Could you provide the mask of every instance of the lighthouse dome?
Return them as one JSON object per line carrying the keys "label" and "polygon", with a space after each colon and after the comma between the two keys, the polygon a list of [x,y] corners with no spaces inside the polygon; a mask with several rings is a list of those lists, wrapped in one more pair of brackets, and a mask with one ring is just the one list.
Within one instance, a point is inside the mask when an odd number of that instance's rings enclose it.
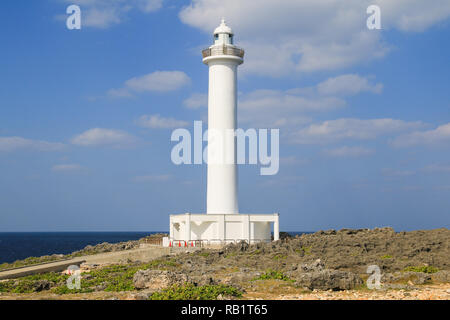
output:
{"label": "lighthouse dome", "polygon": [[217,45],[233,45],[233,33],[232,29],[228,26],[226,24],[225,19],[222,18],[221,24],[215,29],[214,34],[214,44]]}
{"label": "lighthouse dome", "polygon": [[221,34],[228,34],[233,35],[233,33],[232,29],[228,26],[226,24],[225,19],[222,19],[221,24],[215,29],[214,34],[214,35]]}

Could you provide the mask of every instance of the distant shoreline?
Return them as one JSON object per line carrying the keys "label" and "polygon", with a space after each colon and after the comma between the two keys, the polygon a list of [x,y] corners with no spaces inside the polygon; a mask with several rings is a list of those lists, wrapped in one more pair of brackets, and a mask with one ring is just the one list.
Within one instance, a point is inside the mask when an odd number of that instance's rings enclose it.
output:
{"label": "distant shoreline", "polygon": [[[112,244],[129,241],[138,240],[148,235],[168,232],[153,231],[131,232],[115,232],[103,231],[99,232],[83,231],[81,232],[0,232],[0,264],[7,263],[11,263],[33,257],[38,257],[54,255],[66,255],[82,249],[89,245],[94,246],[105,242]],[[287,232],[293,236],[311,232],[306,232],[299,231],[297,232]]]}
{"label": "distant shoreline", "polygon": [[0,264],[6,263],[10,263],[32,257],[38,257],[57,254],[67,255],[84,248],[89,245],[97,245],[105,242],[113,244],[127,241],[138,240],[149,235],[158,233],[160,232],[7,232],[0,232]]}

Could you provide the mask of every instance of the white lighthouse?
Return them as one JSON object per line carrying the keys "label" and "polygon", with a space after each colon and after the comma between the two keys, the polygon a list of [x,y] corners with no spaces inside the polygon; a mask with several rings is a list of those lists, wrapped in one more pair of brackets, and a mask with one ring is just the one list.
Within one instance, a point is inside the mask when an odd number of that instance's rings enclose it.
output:
{"label": "white lighthouse", "polygon": [[[229,130],[235,131],[237,127],[237,67],[243,63],[244,51],[233,44],[233,32],[225,23],[224,18],[219,26],[214,30],[214,44],[209,48],[203,51],[203,61],[209,68],[208,120],[208,130],[209,134],[208,141],[212,141],[216,138],[224,138]],[[236,140],[233,136],[227,143],[216,144],[222,148],[221,159],[208,162],[207,185],[207,214],[235,214],[239,213],[238,204],[238,179],[236,159]],[[218,151],[208,147],[208,159],[215,158],[214,152]],[[229,163],[224,162],[227,156],[234,160]]]}
{"label": "white lighthouse", "polygon": [[222,18],[221,24],[214,30],[214,41],[213,45],[202,51],[203,61],[209,68],[208,117],[208,147],[207,196],[206,214],[195,214],[189,213],[178,215],[170,215],[170,240],[173,245],[196,245],[200,242],[208,244],[220,244],[245,240],[249,243],[271,240],[271,232],[273,227],[274,241],[279,239],[279,214],[240,214],[238,203],[238,177],[236,155],[236,140],[234,133],[237,127],[237,74],[238,66],[244,62],[244,50],[234,45],[234,35],[232,30]]}

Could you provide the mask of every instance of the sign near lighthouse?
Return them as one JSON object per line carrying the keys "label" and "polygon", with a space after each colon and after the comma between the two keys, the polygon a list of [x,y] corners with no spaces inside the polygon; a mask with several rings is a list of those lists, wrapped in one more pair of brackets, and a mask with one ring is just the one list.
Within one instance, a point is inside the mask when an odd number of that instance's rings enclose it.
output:
{"label": "sign near lighthouse", "polygon": [[[279,239],[279,214],[240,214],[238,202],[238,172],[237,167],[238,161],[238,150],[243,151],[237,145],[237,78],[238,66],[244,62],[244,50],[234,45],[234,34],[223,18],[221,24],[214,30],[214,41],[213,45],[202,51],[203,61],[209,68],[208,113],[208,130],[206,135],[208,143],[207,153],[207,195],[206,214],[194,214],[170,215],[170,238],[172,242],[181,241],[185,243],[203,241],[209,244],[233,242],[244,240],[248,242],[271,241],[271,233],[273,224],[274,241]],[[277,131],[272,133],[272,138],[276,136],[276,146],[271,148],[272,157],[276,151],[276,172],[278,172],[278,154],[279,150],[278,141],[279,135]],[[177,153],[180,149],[173,149],[172,154],[172,161]],[[178,138],[176,134],[172,136],[172,142]],[[242,131],[245,140],[247,133]],[[267,130],[265,140],[267,144]]]}

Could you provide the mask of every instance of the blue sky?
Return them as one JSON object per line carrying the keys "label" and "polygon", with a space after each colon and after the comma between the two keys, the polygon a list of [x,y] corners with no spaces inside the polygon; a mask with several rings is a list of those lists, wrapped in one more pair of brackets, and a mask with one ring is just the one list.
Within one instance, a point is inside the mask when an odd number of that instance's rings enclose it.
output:
{"label": "blue sky", "polygon": [[[291,231],[354,227],[391,226],[398,230],[450,227],[450,43],[450,1],[337,1],[267,1],[208,0],[186,1],[154,0],[43,0],[39,1],[7,0],[0,4],[0,38],[3,44],[0,56],[0,231],[145,231],[168,230],[168,214],[188,212],[200,213],[206,210],[206,165],[176,166],[170,160],[172,130],[179,127],[192,129],[194,120],[205,120],[208,71],[201,61],[201,50],[212,43],[212,32],[224,15],[235,33],[236,44],[246,49],[245,63],[239,69],[239,126],[245,128],[279,128],[281,166],[277,176],[260,176],[258,166],[239,166],[240,211],[247,213],[281,213],[281,230]],[[81,5],[82,30],[67,30],[65,9],[71,4]],[[381,7],[382,30],[368,30],[366,9],[372,3]]]}

